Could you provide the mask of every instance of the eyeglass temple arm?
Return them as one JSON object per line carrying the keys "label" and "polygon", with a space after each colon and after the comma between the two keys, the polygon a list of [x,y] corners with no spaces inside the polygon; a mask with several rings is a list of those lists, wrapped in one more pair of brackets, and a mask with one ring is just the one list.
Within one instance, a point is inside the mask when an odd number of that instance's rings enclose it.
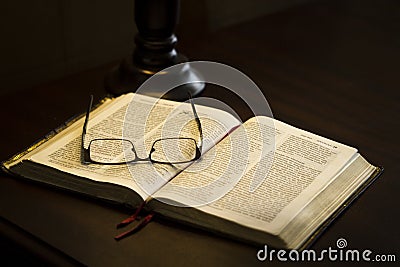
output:
{"label": "eyeglass temple arm", "polygon": [[81,141],[81,162],[86,163],[90,162],[89,150],[84,147],[84,143],[87,129],[87,123],[88,125],[90,111],[92,107],[93,101],[93,95],[91,95],[90,98],[89,104],[87,109],[84,123],[82,132]]}
{"label": "eyeglass temple arm", "polygon": [[190,92],[188,92],[189,96],[189,98],[191,105],[192,109],[195,119],[199,132],[200,138],[199,150],[202,151],[203,139],[203,135],[202,130],[201,123],[199,118],[193,101],[192,96]]}

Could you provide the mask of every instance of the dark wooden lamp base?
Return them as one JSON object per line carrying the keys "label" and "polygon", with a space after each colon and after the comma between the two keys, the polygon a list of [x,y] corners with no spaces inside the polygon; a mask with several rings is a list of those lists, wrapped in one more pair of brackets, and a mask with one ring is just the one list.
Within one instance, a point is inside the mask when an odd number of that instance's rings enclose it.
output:
{"label": "dark wooden lamp base", "polygon": [[[135,0],[135,21],[138,29],[138,33],[135,38],[135,42],[136,46],[133,55],[123,60],[119,66],[106,76],[105,81],[106,90],[113,95],[118,95],[129,92],[134,92],[139,88],[141,84],[154,74],[166,68],[180,63],[184,63],[188,61],[186,57],[178,53],[175,48],[177,39],[173,32],[178,21],[180,5],[180,0]],[[146,90],[146,94],[174,100],[182,100],[187,99],[189,91],[193,96],[199,95],[204,88],[204,83],[190,83],[191,79],[199,76],[189,68],[185,68],[179,75],[179,81],[189,82],[185,84],[177,87],[165,94],[161,95],[159,91],[150,91]]]}

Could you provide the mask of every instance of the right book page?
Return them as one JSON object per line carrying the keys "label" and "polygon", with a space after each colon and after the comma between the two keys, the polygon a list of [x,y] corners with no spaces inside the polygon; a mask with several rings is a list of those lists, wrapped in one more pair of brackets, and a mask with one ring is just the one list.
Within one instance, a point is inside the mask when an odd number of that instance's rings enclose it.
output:
{"label": "right book page", "polygon": [[[250,119],[219,143],[198,161],[181,173],[160,190],[154,197],[162,201],[169,200],[193,207],[206,213],[220,217],[248,227],[275,235],[280,235],[283,229],[299,214],[303,211],[311,212],[306,208],[334,182],[347,169],[359,156],[356,149],[294,127],[274,119],[260,116]],[[372,165],[367,163],[359,165],[352,176],[355,180],[361,175],[367,176],[366,172],[372,173],[374,169]],[[313,207],[314,212],[319,209],[320,213],[325,213],[325,207],[317,207],[314,202]],[[335,191],[329,193],[338,195],[342,193],[336,184]],[[217,187],[226,189],[226,193],[219,196],[214,192],[224,192]],[[265,143],[269,144],[270,153],[265,153]],[[247,143],[248,157],[242,155],[245,154],[244,143]],[[336,200],[344,197],[332,197],[332,202],[338,204]],[[319,221],[309,217],[309,222],[313,224]],[[194,201],[203,197],[203,203]],[[212,194],[215,199],[207,198]],[[257,185],[253,186],[255,180]]]}

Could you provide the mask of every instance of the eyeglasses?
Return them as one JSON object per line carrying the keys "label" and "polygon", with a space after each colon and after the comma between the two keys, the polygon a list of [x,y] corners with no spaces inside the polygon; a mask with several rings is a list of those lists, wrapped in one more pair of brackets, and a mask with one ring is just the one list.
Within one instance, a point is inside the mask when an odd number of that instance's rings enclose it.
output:
{"label": "eyeglasses", "polygon": [[143,161],[149,161],[153,163],[174,164],[186,163],[197,160],[201,157],[203,138],[201,123],[199,118],[191,95],[189,93],[189,99],[192,109],[194,117],[198,130],[200,140],[199,145],[195,139],[187,137],[165,138],[158,139],[152,143],[151,149],[147,158],[138,158],[134,145],[132,141],[127,139],[120,139],[108,138],[94,139],[89,142],[88,148],[85,148],[84,144],[89,118],[89,114],[92,107],[93,100],[93,96],[90,97],[89,105],[87,109],[85,121],[83,127],[81,145],[81,159],[83,163],[90,163],[108,165],[118,165]]}

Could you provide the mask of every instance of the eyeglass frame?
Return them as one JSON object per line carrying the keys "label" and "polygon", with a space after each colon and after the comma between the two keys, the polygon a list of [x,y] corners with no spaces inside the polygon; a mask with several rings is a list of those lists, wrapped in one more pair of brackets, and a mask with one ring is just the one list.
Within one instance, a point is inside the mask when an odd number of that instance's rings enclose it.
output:
{"label": "eyeglass frame", "polygon": [[[92,108],[93,100],[93,95],[90,96],[89,104],[87,109],[81,137],[81,162],[85,164],[89,164],[112,165],[120,165],[132,163],[137,162],[150,161],[151,163],[170,164],[178,164],[191,162],[199,159],[202,154],[203,136],[201,123],[196,110],[192,97],[189,92],[189,101],[191,105],[195,121],[198,128],[200,138],[200,142],[196,142],[194,138],[185,137],[181,137],[161,138],[155,140],[152,144],[151,149],[147,158],[141,158],[137,155],[134,144],[131,140],[120,138],[97,138],[90,140],[88,148],[84,146],[90,112]],[[154,151],[155,151],[154,147],[156,143],[165,140],[169,140],[172,139],[181,139],[194,140],[196,147],[196,152],[195,157],[191,160],[184,161],[180,162],[165,162],[161,161],[153,160],[151,156]],[[135,155],[135,159],[127,161],[119,162],[99,162],[91,159],[90,154],[90,146],[92,142],[98,140],[115,140],[126,141],[130,143],[132,147],[132,151]]]}

